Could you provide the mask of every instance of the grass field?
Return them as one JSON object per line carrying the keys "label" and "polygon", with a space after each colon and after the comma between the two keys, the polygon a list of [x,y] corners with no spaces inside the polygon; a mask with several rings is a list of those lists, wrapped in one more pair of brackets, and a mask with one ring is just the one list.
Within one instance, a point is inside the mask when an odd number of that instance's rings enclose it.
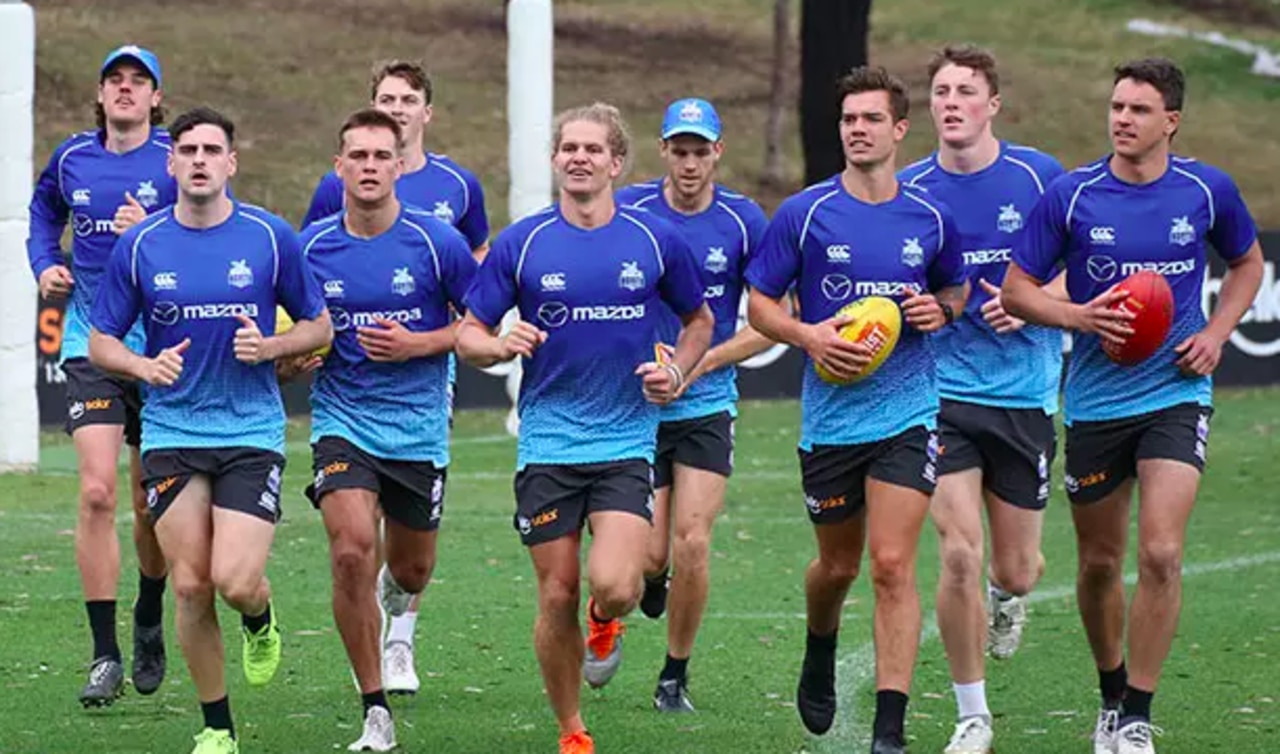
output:
{"label": "grass field", "polygon": [[[211,104],[227,111],[239,123],[241,159],[236,193],[298,222],[318,178],[330,166],[335,127],[346,113],[367,102],[367,74],[374,60],[395,56],[423,58],[436,77],[436,115],[428,136],[430,149],[448,153],[481,176],[494,229],[507,223],[506,41],[501,2],[464,0],[237,0],[193,5],[166,0],[114,0],[109,3],[45,0],[38,3],[36,159],[40,167],[66,134],[89,127],[96,69],[107,50],[123,39],[151,45],[163,59],[168,102],[175,112],[195,104]],[[923,67],[931,51],[947,41],[971,41],[992,47],[1001,58],[1005,109],[999,131],[1005,138],[1042,147],[1071,167],[1094,159],[1108,150],[1104,118],[1112,65],[1121,60],[1156,53],[1173,56],[1185,65],[1189,79],[1188,105],[1177,148],[1231,171],[1263,228],[1280,227],[1280,192],[1275,191],[1274,168],[1279,162],[1280,82],[1248,74],[1250,59],[1237,53],[1182,40],[1155,40],[1124,32],[1124,22],[1136,16],[1218,30],[1280,50],[1275,0],[986,0],[888,0],[872,4],[871,58],[908,78],[915,89],[913,126],[901,164],[929,152],[934,140],[924,106]],[[714,100],[725,120],[728,149],[720,175],[727,184],[756,196],[771,210],[785,194],[758,191],[771,67],[771,0],[556,0],[556,107],[606,99],[621,107],[637,136],[635,178],[649,178],[659,167],[655,142],[663,106],[676,97],[697,94]],[[796,112],[786,113],[783,155],[791,190],[799,187],[802,173]],[[798,56],[794,44],[789,91],[798,92]]]}
{"label": "grass field", "polygon": [[[713,543],[713,589],[708,614],[691,667],[691,689],[698,715],[660,718],[648,706],[664,648],[665,628],[638,615],[630,621],[624,668],[605,691],[584,693],[585,715],[603,753],[826,753],[863,751],[872,708],[869,585],[861,578],[848,599],[840,655],[841,724],[823,740],[806,736],[791,703],[804,637],[802,572],[814,549],[800,494],[794,449],[799,410],[793,401],[744,405],[738,428],[738,466]],[[1280,731],[1280,688],[1274,672],[1280,651],[1280,605],[1273,596],[1280,573],[1280,467],[1276,467],[1279,390],[1220,393],[1210,449],[1210,465],[1190,534],[1182,625],[1155,706],[1161,754],[1269,753]],[[503,435],[497,412],[463,412],[458,419],[436,582],[428,590],[418,634],[419,669],[425,685],[415,698],[393,702],[404,750],[471,753],[554,751],[555,725],[543,697],[529,636],[535,601],[531,569],[511,525],[513,443]],[[129,694],[110,710],[82,711],[75,701],[91,651],[72,550],[76,485],[74,455],[62,437],[48,436],[40,476],[0,476],[0,753],[186,752],[200,720],[192,686],[173,642],[169,678],[156,697]],[[239,671],[239,637],[229,635],[229,687],[246,754],[341,751],[359,734],[360,710],[330,613],[326,544],[319,518],[299,494],[309,475],[304,426],[292,427],[284,522],[280,525],[270,569],[285,640],[285,664],[271,687],[249,690]],[[1095,677],[1072,598],[1074,547],[1065,500],[1055,489],[1043,540],[1049,568],[1037,595],[1023,651],[1011,661],[990,667],[989,686],[1001,753],[1085,752],[1096,705]],[[941,752],[954,715],[947,669],[935,631],[926,628],[909,715],[913,753]],[[926,529],[919,562],[924,600],[930,606],[938,567],[934,534]],[[119,631],[128,654],[128,613],[136,572],[127,561]],[[235,615],[223,611],[223,626],[236,626]]]}

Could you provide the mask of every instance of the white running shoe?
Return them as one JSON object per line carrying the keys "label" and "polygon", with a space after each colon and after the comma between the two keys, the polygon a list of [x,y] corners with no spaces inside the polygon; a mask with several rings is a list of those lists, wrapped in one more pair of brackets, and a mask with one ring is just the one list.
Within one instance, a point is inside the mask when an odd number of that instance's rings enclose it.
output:
{"label": "white running shoe", "polygon": [[393,577],[388,567],[384,564],[379,572],[378,589],[379,602],[383,609],[389,616],[397,617],[406,613],[414,595],[400,587]]}
{"label": "white running shoe", "polygon": [[944,750],[944,754],[991,754],[994,734],[991,723],[985,716],[975,716],[963,720],[958,723],[948,745]]}
{"label": "white running shoe", "polygon": [[1003,660],[1008,659],[1019,649],[1027,614],[1027,602],[1025,597],[1012,596],[1004,599],[998,599],[993,592],[988,592],[988,650],[993,658]]}
{"label": "white running shoe", "polygon": [[1162,734],[1162,730],[1153,726],[1148,721],[1136,720],[1126,724],[1116,732],[1116,754],[1155,754],[1155,748],[1153,742],[1153,737]]}
{"label": "white running shoe", "polygon": [[365,715],[363,733],[359,739],[348,746],[348,750],[354,752],[370,751],[375,752],[388,752],[397,747],[394,723],[388,710],[380,706],[372,706]]}
{"label": "white running shoe", "polygon": [[420,689],[420,681],[414,666],[414,651],[411,645],[402,641],[391,641],[386,643],[383,652],[383,687],[388,694],[414,694]]}
{"label": "white running shoe", "polygon": [[1115,754],[1117,742],[1117,732],[1119,720],[1119,712],[1115,709],[1104,708],[1099,712],[1092,738],[1094,754]]}

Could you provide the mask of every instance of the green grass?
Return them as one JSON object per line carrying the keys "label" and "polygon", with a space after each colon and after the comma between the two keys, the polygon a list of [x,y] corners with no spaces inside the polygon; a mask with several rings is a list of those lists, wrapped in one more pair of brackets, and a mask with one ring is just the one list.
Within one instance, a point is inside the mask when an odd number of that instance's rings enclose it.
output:
{"label": "green grass", "polygon": [[[739,463],[713,543],[713,587],[709,609],[691,667],[695,717],[658,718],[648,704],[664,648],[664,624],[631,618],[623,668],[607,690],[584,693],[584,713],[604,752],[847,752],[871,720],[872,688],[860,684],[842,702],[842,727],[822,741],[805,735],[791,704],[804,636],[802,572],[815,550],[799,490],[794,446],[799,410],[794,402],[746,404],[738,425]],[[463,412],[458,421],[436,582],[429,588],[417,634],[422,693],[393,703],[406,751],[553,752],[556,729],[542,692],[530,641],[535,595],[530,565],[511,525],[513,442],[502,438],[499,412]],[[1280,515],[1275,509],[1280,472],[1275,464],[1279,390],[1221,393],[1210,447],[1210,467],[1193,521],[1186,560],[1190,568],[1261,555],[1187,578],[1182,622],[1155,706],[1162,754],[1269,752],[1280,727],[1273,659],[1280,653],[1280,604],[1273,598],[1280,567]],[[45,472],[34,476],[0,476],[0,689],[0,753],[184,752],[200,722],[193,688],[172,639],[170,676],[156,697],[129,695],[109,710],[81,711],[75,701],[91,651],[72,550],[76,484],[66,440],[50,434],[44,446]],[[228,636],[229,688],[246,754],[340,750],[358,735],[360,706],[330,614],[326,541],[318,516],[299,494],[309,475],[309,460],[301,443],[291,446],[284,511],[270,566],[285,642],[284,666],[271,687],[249,690],[239,669],[238,636]],[[1039,594],[1057,596],[1034,606],[1025,648],[1015,659],[989,668],[990,699],[997,716],[1000,752],[1081,752],[1095,712],[1096,681],[1072,599],[1074,548],[1066,503],[1056,490],[1043,536],[1048,568]],[[950,732],[954,711],[941,644],[928,633],[917,671],[909,722],[915,752],[940,752]],[[862,578],[849,596],[841,645],[843,684],[869,670],[847,661],[870,639],[871,590]],[[931,604],[938,566],[934,534],[926,530],[919,560],[924,603]],[[135,589],[126,523],[119,532],[127,556],[121,604],[130,605]],[[128,653],[128,610],[121,609],[120,634]],[[305,441],[305,427],[293,426],[291,440]],[[235,615],[223,610],[223,626],[236,627]]]}
{"label": "green grass", "polygon": [[[446,152],[480,174],[495,230],[507,224],[507,165],[505,27],[500,3],[451,0],[297,0],[288,3],[242,0],[196,5],[135,0],[89,3],[78,0],[44,0],[38,4],[36,159],[39,166],[67,133],[90,125],[95,69],[108,49],[123,39],[151,45],[164,61],[168,101],[175,112],[199,103],[223,108],[238,121],[242,139],[237,194],[298,222],[318,178],[330,165],[334,130],[345,114],[367,102],[367,71],[376,59],[395,56],[425,58],[436,80],[436,117],[427,136],[431,150]],[[1005,86],[1000,135],[1049,150],[1070,167],[1091,161],[1108,150],[1105,122],[1111,67],[1120,60],[1157,52],[1182,60],[1189,76],[1189,101],[1177,148],[1232,172],[1263,228],[1280,227],[1280,192],[1274,191],[1274,168],[1280,161],[1274,123],[1280,122],[1280,82],[1250,75],[1246,56],[1184,40],[1155,40],[1124,32],[1123,23],[1135,15],[1222,30],[1280,50],[1277,28],[1203,19],[1181,6],[1213,0],[1142,2],[1138,0],[987,0],[896,0],[873,3],[871,58],[908,78],[916,92],[914,125],[901,164],[926,154],[934,145],[924,97],[924,66],[932,50],[949,41],[973,41],[993,48],[1001,59]],[[634,178],[647,178],[660,170],[655,142],[663,106],[675,97],[697,94],[716,102],[725,120],[728,149],[720,174],[725,183],[758,196],[767,209],[776,206],[784,194],[758,191],[771,62],[772,0],[651,0],[558,0],[555,96],[558,109],[603,98],[621,106],[637,137]],[[783,159],[791,190],[799,187],[802,174],[796,111],[784,118]],[[798,91],[798,46],[794,45],[788,80],[792,94]],[[1238,0],[1263,7],[1273,0]],[[798,9],[792,27],[798,37]]]}

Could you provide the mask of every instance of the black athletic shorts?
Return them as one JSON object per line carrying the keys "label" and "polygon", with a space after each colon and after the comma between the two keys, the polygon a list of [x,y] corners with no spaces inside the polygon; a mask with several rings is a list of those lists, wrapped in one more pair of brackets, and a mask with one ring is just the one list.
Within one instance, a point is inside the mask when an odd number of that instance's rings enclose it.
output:
{"label": "black athletic shorts", "polygon": [[859,513],[865,504],[865,487],[868,478],[915,489],[932,496],[936,483],[938,454],[938,435],[922,426],[916,426],[888,439],[851,445],[814,445],[811,451],[799,450],[803,492],[810,519],[815,525],[840,523]]}
{"label": "black athletic shorts", "polygon": [[150,450],[143,455],[143,485],[147,495],[147,506],[153,521],[158,521],[195,474],[208,476],[212,489],[212,504],[216,507],[245,513],[274,524],[281,515],[280,489],[286,459],[277,453],[250,446],[213,449],[199,448]]}
{"label": "black athletic shorts", "polygon": [[677,463],[689,467],[713,472],[727,478],[732,474],[734,442],[734,418],[726,411],[710,415],[682,420],[661,422],[658,430],[654,469],[654,486],[659,489],[670,486],[673,480],[673,465]]}
{"label": "black athletic shorts", "polygon": [[653,469],[648,462],[639,458],[620,461],[574,465],[528,464],[515,475],[514,485],[517,507],[513,522],[525,546],[537,545],[579,532],[586,522],[589,514],[602,511],[620,511],[634,514],[651,522],[653,511]]}
{"label": "black athletic shorts", "polygon": [[124,426],[126,444],[139,448],[141,441],[141,424],[140,415],[142,404],[141,394],[137,383],[110,375],[92,364],[85,358],[67,359],[61,366],[66,378],[66,397],[68,416],[65,427],[68,434],[73,434],[79,427],[102,424]]}
{"label": "black athletic shorts", "polygon": [[314,481],[304,492],[318,510],[326,493],[344,489],[364,489],[376,493],[381,508],[388,518],[410,529],[421,531],[433,531],[439,528],[443,510],[446,470],[426,461],[385,460],[368,453],[345,439],[326,435],[312,445]]}
{"label": "black athletic shorts", "polygon": [[1165,459],[1183,462],[1203,473],[1211,418],[1214,409],[1193,403],[1184,403],[1153,412],[1120,419],[1090,422],[1074,421],[1066,430],[1066,463],[1065,484],[1070,502],[1077,504],[1097,502],[1136,474],[1138,460]]}
{"label": "black athletic shorts", "polygon": [[1040,409],[1009,409],[943,399],[938,424],[941,446],[939,473],[943,475],[975,468],[982,469],[983,487],[1014,506],[1031,510],[1042,510],[1047,504],[1050,492],[1050,470],[1056,450],[1056,435],[1052,417]]}

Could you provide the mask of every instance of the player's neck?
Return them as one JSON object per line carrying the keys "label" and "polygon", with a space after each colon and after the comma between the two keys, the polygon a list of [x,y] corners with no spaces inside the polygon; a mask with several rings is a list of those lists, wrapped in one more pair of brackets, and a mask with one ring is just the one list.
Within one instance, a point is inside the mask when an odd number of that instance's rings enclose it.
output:
{"label": "player's neck", "polygon": [[404,174],[414,173],[424,168],[428,162],[426,152],[421,142],[407,145],[402,151],[402,158],[404,161]]}
{"label": "player's neck", "polygon": [[1113,154],[1109,161],[1109,169],[1117,178],[1126,183],[1141,185],[1151,183],[1162,177],[1168,169],[1169,163],[1169,150],[1157,148],[1148,153],[1135,158],[1123,157],[1118,154]]}
{"label": "player's neck", "polygon": [[353,237],[367,239],[381,235],[392,227],[400,215],[401,205],[393,194],[389,200],[375,205],[361,206],[348,196],[343,220],[345,229]]}
{"label": "player's neck", "polygon": [[120,126],[108,123],[105,129],[104,140],[104,148],[109,152],[120,154],[126,153],[143,145],[150,138],[151,128],[149,122]]}
{"label": "player's neck", "polygon": [[614,217],[616,209],[611,187],[597,195],[577,196],[565,192],[561,192],[560,213],[568,223],[576,227],[589,230],[607,225]]}
{"label": "player's neck", "polygon": [[714,183],[709,181],[699,193],[692,195],[686,195],[677,191],[673,182],[669,176],[663,179],[662,190],[664,198],[668,205],[679,213],[687,215],[694,215],[702,213],[710,207],[714,199],[715,194]]}
{"label": "player's neck", "polygon": [[180,193],[174,208],[175,218],[180,225],[194,229],[205,229],[217,226],[226,221],[231,215],[234,210],[234,202],[229,198],[224,190],[221,194],[206,200],[205,198],[193,199]]}
{"label": "player's neck", "polygon": [[988,128],[972,145],[952,146],[940,141],[938,151],[938,162],[945,172],[960,174],[973,174],[985,169],[996,162],[1000,155],[1000,142]]}
{"label": "player's neck", "polygon": [[841,182],[845,190],[855,198],[867,204],[880,204],[893,200],[898,194],[898,185],[892,160],[888,160],[883,163],[866,168],[848,165],[841,176]]}

